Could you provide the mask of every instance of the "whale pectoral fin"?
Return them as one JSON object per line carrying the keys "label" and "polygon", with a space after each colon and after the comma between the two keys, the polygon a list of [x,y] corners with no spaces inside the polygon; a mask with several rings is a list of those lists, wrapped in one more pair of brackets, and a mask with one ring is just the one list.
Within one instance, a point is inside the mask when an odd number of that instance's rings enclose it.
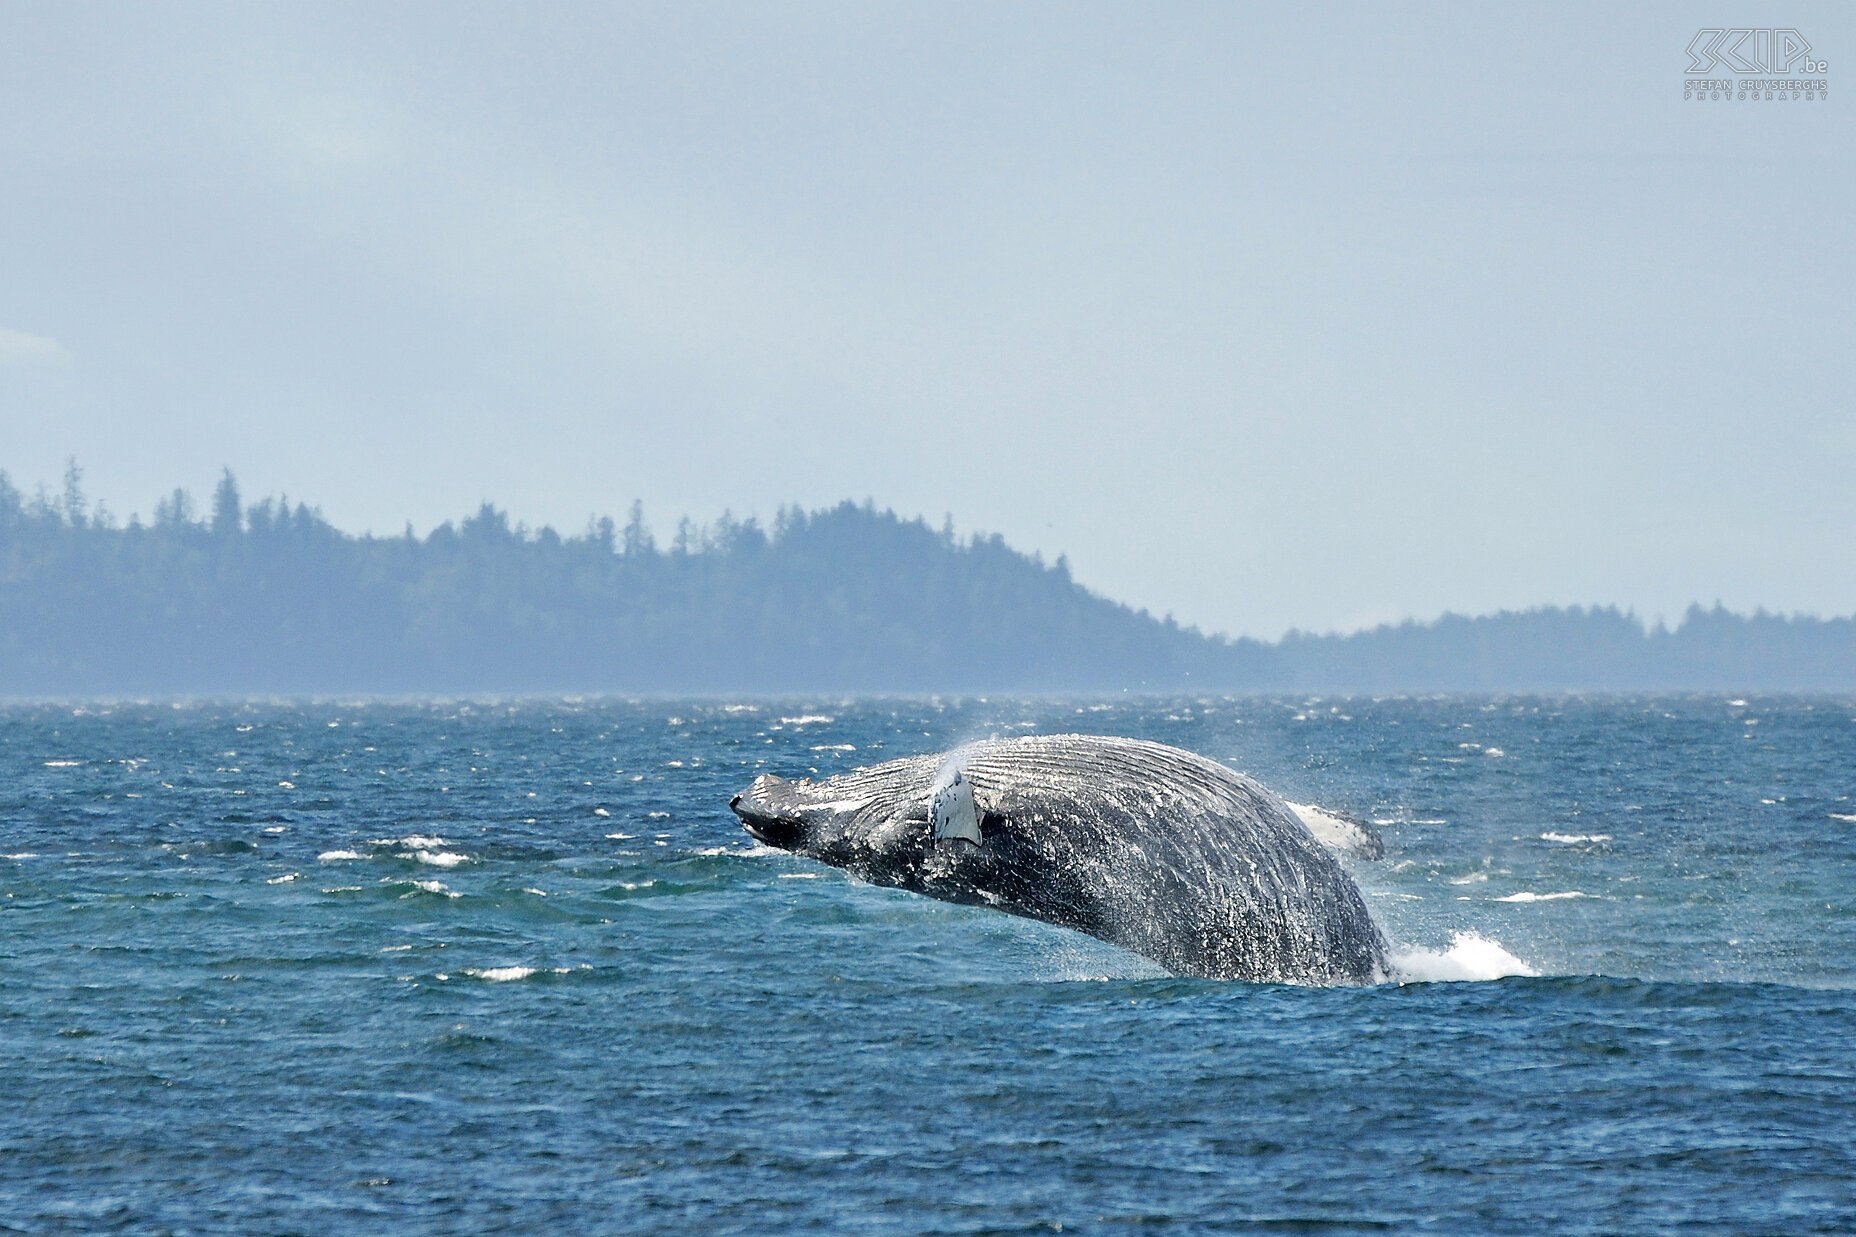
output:
{"label": "whale pectoral fin", "polygon": [[957,771],[949,783],[935,792],[931,800],[930,817],[932,824],[932,836],[937,842],[959,840],[978,846],[982,841],[979,812],[971,784]]}

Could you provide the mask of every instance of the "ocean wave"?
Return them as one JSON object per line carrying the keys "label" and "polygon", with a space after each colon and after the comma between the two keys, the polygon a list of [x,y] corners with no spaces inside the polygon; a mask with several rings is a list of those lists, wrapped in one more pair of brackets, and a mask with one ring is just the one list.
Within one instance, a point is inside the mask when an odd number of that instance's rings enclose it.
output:
{"label": "ocean wave", "polygon": [[418,850],[399,853],[398,858],[413,859],[420,863],[443,868],[453,868],[472,861],[470,856],[455,852],[432,850]]}
{"label": "ocean wave", "polygon": [[1605,843],[1612,840],[1611,835],[1605,834],[1567,834],[1549,831],[1539,835],[1542,840],[1563,844]]}
{"label": "ocean wave", "polygon": [[488,982],[514,982],[542,973],[562,975],[570,973],[573,968],[567,967],[541,968],[529,966],[513,965],[511,966],[480,968],[463,968],[462,974]]}
{"label": "ocean wave", "polygon": [[435,880],[399,880],[392,878],[383,878],[381,884],[403,887],[408,891],[401,897],[413,897],[420,893],[434,894],[453,899],[463,896],[458,892],[450,889],[442,882]]}

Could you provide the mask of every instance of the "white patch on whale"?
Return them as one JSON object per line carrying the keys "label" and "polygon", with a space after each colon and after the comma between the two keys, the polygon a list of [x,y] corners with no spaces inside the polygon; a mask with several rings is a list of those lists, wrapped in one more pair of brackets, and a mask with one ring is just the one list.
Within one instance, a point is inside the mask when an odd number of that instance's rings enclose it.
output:
{"label": "white patch on whale", "polygon": [[1378,837],[1360,822],[1324,810],[1319,807],[1285,800],[1287,806],[1323,846],[1340,853],[1361,858],[1381,858],[1384,853],[1383,844]]}

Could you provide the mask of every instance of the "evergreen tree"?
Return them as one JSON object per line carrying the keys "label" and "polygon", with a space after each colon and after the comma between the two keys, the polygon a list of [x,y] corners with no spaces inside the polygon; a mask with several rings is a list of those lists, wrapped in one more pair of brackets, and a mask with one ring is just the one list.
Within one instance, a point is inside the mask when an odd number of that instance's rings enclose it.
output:
{"label": "evergreen tree", "polygon": [[623,532],[622,545],[624,555],[628,558],[637,558],[656,553],[654,539],[645,519],[641,500],[634,500]]}
{"label": "evergreen tree", "polygon": [[242,509],[239,490],[236,480],[230,469],[225,468],[214,493],[210,528],[215,537],[227,538],[239,534],[242,526]]}
{"label": "evergreen tree", "polygon": [[74,457],[68,461],[64,479],[60,511],[65,521],[74,529],[81,529],[86,526],[88,503],[82,489],[82,472]]}

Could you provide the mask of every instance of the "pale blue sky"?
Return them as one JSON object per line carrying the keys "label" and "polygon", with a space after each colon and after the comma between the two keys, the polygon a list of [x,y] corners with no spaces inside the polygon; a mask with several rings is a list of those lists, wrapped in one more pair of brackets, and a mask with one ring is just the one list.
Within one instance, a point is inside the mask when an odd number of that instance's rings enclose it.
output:
{"label": "pale blue sky", "polygon": [[[9,5],[0,11],[0,271],[0,466],[27,488],[80,459],[92,491],[124,515],[182,483],[205,495],[223,464],[254,494],[289,491],[348,529],[426,528],[493,498],[519,519],[573,530],[640,497],[658,525],[859,497],[1070,557],[1079,579],[1110,595],[1220,631],[1258,635],[1540,603],[1614,603],[1673,618],[1690,600],[1828,613],[1856,612],[1856,238],[1852,234],[1856,9],[1737,2],[1719,12],[1680,7],[1081,5]],[[1829,65],[1830,101],[1684,103],[1685,49],[1703,21],[1798,28]]]}

